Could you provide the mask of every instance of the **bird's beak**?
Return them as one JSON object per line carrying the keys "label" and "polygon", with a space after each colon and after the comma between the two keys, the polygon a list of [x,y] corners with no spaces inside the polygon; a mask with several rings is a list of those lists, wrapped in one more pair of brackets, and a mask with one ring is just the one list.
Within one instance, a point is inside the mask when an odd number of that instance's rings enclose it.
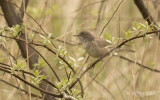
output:
{"label": "bird's beak", "polygon": [[79,37],[79,35],[78,35],[74,35],[72,36]]}

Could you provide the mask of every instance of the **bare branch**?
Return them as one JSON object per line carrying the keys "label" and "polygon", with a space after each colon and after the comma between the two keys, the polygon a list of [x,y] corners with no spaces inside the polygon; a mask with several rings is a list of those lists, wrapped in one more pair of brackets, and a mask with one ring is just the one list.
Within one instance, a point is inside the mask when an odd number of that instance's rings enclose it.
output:
{"label": "bare branch", "polygon": [[[62,98],[62,95],[58,95],[51,92],[45,90],[34,85],[25,80],[17,75],[13,73],[12,74],[12,75],[21,81],[30,86],[33,88],[35,88],[35,89],[40,91],[41,92],[45,93],[52,96]],[[0,70],[10,74],[12,73],[8,70],[4,69],[0,67]]]}
{"label": "bare branch", "polygon": [[[27,94],[29,94],[28,91],[27,91],[16,86],[2,79],[0,79],[0,81],[4,82],[5,83],[14,88],[18,89],[23,92]],[[32,93],[31,94],[32,97],[37,97],[41,99],[42,99],[42,97],[36,94]]]}
{"label": "bare branch", "polygon": [[[47,79],[45,79],[41,80],[47,83],[53,87],[57,89],[59,89],[55,86],[57,85],[55,85],[50,81]],[[0,66],[2,68],[9,70],[11,70],[11,66],[3,63],[0,63],[0,64],[4,66]],[[34,74],[23,70],[14,70],[16,71],[20,71],[25,74],[31,75],[31,76],[35,77]],[[7,67],[4,67],[5,66]]]}
{"label": "bare branch", "polygon": [[29,0],[22,0],[20,9],[22,10],[19,12],[19,17],[22,18],[23,18],[24,14],[25,9],[26,10]]}
{"label": "bare branch", "polygon": [[135,3],[142,15],[145,20],[151,25],[152,23],[157,26],[157,25],[153,18],[145,6],[142,0],[134,0]]}
{"label": "bare branch", "polygon": [[110,19],[109,20],[105,25],[102,30],[99,36],[101,36],[103,32],[106,27],[110,22],[112,18],[113,18],[115,14],[118,10],[120,7],[120,6],[123,2],[123,0],[122,0],[115,11],[114,12]]}
{"label": "bare branch", "polygon": [[138,62],[136,62],[125,57],[120,55],[120,56],[117,57],[121,57],[119,58],[123,59],[132,63],[134,63],[140,66],[141,67],[142,67],[151,71],[160,73],[160,70],[156,69],[152,69],[151,67],[144,65]]}
{"label": "bare branch", "polygon": [[[141,13],[143,17],[149,24],[149,25],[153,25],[151,26],[155,29],[153,30],[158,30],[156,26],[158,26],[158,25],[155,21],[150,13],[145,6],[142,0],[134,0],[135,3]],[[158,36],[159,40],[160,38],[159,33],[158,31],[156,35]]]}

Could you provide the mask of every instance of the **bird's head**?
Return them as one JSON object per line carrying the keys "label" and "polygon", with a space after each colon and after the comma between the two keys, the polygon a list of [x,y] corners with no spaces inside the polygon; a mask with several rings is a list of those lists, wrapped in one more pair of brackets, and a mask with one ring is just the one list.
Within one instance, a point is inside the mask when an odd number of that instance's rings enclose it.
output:
{"label": "bird's head", "polygon": [[81,32],[77,35],[73,35],[76,36],[80,39],[81,42],[89,41],[93,41],[95,38],[91,33],[86,31],[83,31]]}

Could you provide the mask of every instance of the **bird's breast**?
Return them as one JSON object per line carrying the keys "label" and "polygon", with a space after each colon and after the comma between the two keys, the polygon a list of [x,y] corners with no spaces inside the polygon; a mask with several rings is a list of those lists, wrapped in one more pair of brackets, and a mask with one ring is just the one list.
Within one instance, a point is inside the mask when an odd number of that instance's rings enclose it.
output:
{"label": "bird's breast", "polygon": [[93,57],[99,57],[103,55],[105,54],[103,53],[107,50],[105,48],[101,48],[97,46],[94,42],[84,42],[86,43],[82,43],[82,45],[88,54]]}

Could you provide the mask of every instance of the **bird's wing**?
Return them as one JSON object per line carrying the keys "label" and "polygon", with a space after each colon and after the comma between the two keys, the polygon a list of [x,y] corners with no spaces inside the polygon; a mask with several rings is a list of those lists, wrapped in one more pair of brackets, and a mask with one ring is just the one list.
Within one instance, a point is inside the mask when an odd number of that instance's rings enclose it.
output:
{"label": "bird's wing", "polygon": [[99,47],[103,47],[102,48],[107,46],[110,45],[111,45],[111,43],[106,41],[105,39],[101,38],[97,38],[94,40],[95,44]]}

